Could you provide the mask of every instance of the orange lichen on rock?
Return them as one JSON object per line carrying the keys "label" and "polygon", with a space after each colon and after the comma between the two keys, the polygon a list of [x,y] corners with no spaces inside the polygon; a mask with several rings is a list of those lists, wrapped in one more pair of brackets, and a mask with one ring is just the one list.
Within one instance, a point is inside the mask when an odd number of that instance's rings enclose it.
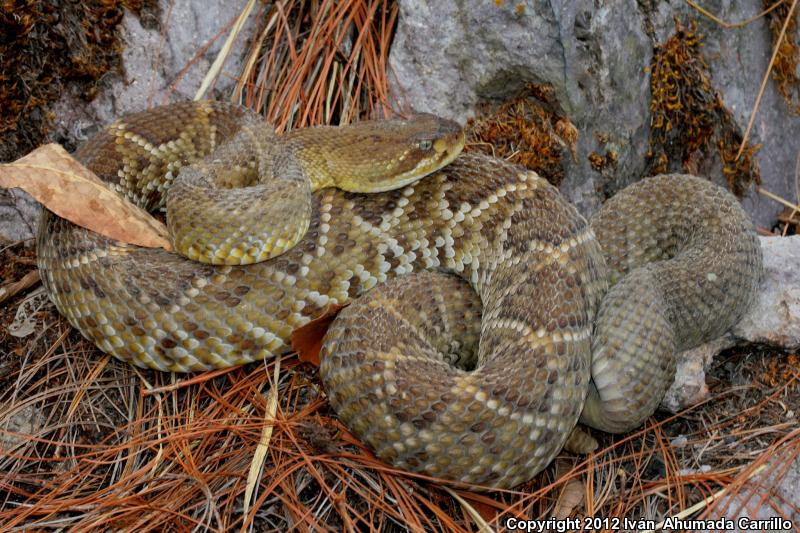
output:
{"label": "orange lichen on rock", "polygon": [[601,154],[597,152],[590,153],[588,157],[591,167],[597,172],[601,172],[607,168],[615,166],[618,160],[618,155],[616,151],[612,149],[605,151],[605,154]]}
{"label": "orange lichen on rock", "polygon": [[563,179],[562,159],[565,149],[569,150],[574,157],[577,138],[577,129],[564,117],[551,110],[555,108],[552,87],[527,84],[520,94],[499,105],[484,104],[479,107],[478,117],[468,120],[466,151],[477,151],[501,157],[535,171],[558,187]]}
{"label": "orange lichen on rock", "polygon": [[671,171],[676,164],[686,171],[694,171],[695,159],[700,155],[707,155],[713,147],[717,148],[723,167],[723,173],[731,190],[739,196],[743,195],[752,183],[760,184],[761,179],[758,165],[754,155],[760,146],[747,144],[739,157],[736,157],[743,139],[741,131],[719,94],[711,84],[709,68],[701,52],[702,36],[697,33],[695,22],[687,28],[676,20],[676,33],[656,48],[650,69],[651,77],[651,106],[650,150],[648,154],[648,170],[653,174]]}
{"label": "orange lichen on rock", "polygon": [[760,376],[760,380],[765,384],[772,387],[776,387],[787,382],[795,377],[800,366],[800,357],[794,353],[789,353],[784,362],[778,359],[769,360],[768,367]]}

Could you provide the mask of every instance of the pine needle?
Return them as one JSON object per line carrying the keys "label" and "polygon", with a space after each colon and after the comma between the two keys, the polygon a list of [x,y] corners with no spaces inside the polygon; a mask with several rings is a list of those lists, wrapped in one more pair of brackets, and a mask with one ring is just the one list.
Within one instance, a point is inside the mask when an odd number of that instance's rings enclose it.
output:
{"label": "pine needle", "polygon": [[249,0],[243,9],[230,32],[226,40],[208,71],[194,97],[194,100],[199,100],[203,98],[206,92],[213,82],[218,76],[236,40],[252,10],[256,2],[255,0]]}
{"label": "pine needle", "polygon": [[271,384],[270,394],[264,421],[264,425],[259,443],[255,451],[248,475],[244,498],[244,514],[249,515],[251,499],[255,489],[258,485],[261,471],[263,467],[276,420],[276,414],[278,402],[279,381],[281,357],[278,357],[274,364],[274,372]]}
{"label": "pine needle", "polygon": [[736,158],[738,160],[746,149],[750,133],[752,129],[766,86],[768,80],[774,64],[783,43],[786,30],[794,16],[798,0],[793,0],[789,9],[778,37],[774,45],[773,52],[761,82],[758,93],[749,118]]}

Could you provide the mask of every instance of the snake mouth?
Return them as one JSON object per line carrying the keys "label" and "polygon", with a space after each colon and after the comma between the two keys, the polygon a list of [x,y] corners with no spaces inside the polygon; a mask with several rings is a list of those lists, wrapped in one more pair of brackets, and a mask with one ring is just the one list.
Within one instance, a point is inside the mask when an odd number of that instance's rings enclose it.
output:
{"label": "snake mouth", "polygon": [[[429,170],[421,172],[415,172],[409,173],[392,180],[391,183],[387,183],[380,186],[375,186],[366,193],[370,194],[386,192],[402,188],[416,182],[440,169],[454,159],[454,157],[442,164],[437,161]],[[354,192],[367,192],[365,191],[351,191]]]}

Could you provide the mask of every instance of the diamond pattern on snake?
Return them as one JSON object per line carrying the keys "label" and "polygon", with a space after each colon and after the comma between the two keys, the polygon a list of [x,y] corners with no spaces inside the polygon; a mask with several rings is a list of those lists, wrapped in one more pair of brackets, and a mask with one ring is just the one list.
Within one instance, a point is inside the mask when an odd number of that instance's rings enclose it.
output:
{"label": "diamond pattern on snake", "polygon": [[579,420],[602,431],[625,432],[642,423],[655,409],[674,376],[674,354],[722,334],[740,318],[754,298],[762,270],[761,250],[750,220],[731,194],[705,180],[681,174],[648,178],[620,192],[588,222],[549,184],[533,172],[492,157],[461,154],[464,136],[457,124],[425,114],[406,120],[368,121],[346,128],[303,128],[280,138],[253,113],[228,103],[179,103],[123,117],[84,144],[74,155],[120,194],[148,210],[165,208],[177,253],[139,247],[111,240],[45,212],[38,236],[39,264],[47,291],[63,316],[102,350],[134,365],[179,373],[239,365],[288,352],[291,332],[320,314],[328,304],[347,304],[324,339],[320,371],[330,402],[343,422],[384,460],[400,468],[452,480],[508,488],[533,477],[554,458]]}

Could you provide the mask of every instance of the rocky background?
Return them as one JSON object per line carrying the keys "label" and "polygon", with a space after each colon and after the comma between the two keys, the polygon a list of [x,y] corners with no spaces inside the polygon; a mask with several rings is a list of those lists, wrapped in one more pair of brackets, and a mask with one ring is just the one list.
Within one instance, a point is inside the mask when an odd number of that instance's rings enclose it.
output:
{"label": "rocky background", "polygon": [[[64,84],[63,91],[46,112],[50,121],[47,138],[39,140],[41,144],[49,141],[62,143],[69,149],[73,149],[103,125],[111,122],[118,116],[161,104],[192,99],[226,39],[228,31],[246,4],[247,0],[206,0],[199,2],[161,0],[136,13],[124,8],[119,26],[97,30],[115,33],[118,40],[96,43],[110,48],[120,46],[122,62],[109,64],[98,80],[86,80],[86,75]],[[32,238],[38,217],[39,205],[24,192],[0,189],[0,243]],[[70,23],[65,8],[52,14],[52,19],[39,20],[31,24],[32,32],[41,31],[40,26],[50,23],[62,25],[61,31],[45,38],[68,48],[66,55],[85,54],[87,62],[100,62],[96,51],[87,43],[74,44],[75,32],[65,27]],[[219,77],[208,97],[226,97],[239,72],[253,20],[253,15],[231,51]],[[26,146],[24,140],[11,147],[10,134],[0,134],[0,155],[8,161],[20,157],[35,146]],[[37,72],[32,74],[38,79],[54,75],[50,72]],[[0,83],[20,82],[0,76]],[[35,49],[30,52],[45,54],[49,52]],[[14,16],[13,8],[5,15]],[[5,44],[0,36],[0,45]]]}
{"label": "rocky background", "polygon": [[[644,176],[649,142],[651,96],[648,71],[656,44],[664,43],[676,30],[675,18],[685,24],[697,19],[697,32],[705,37],[703,51],[710,67],[713,85],[744,131],[772,50],[772,38],[766,16],[738,29],[727,29],[703,16],[683,0],[539,1],[517,1],[445,0],[438,2],[407,0],[401,2],[401,16],[391,58],[398,90],[416,110],[433,112],[462,121],[473,115],[476,105],[483,100],[502,100],[517,93],[526,82],[552,85],[560,110],[579,130],[576,158],[564,158],[567,168],[562,190],[586,215],[594,211],[605,196]],[[800,143],[800,121],[770,79],[754,125],[751,141],[762,145],[757,154],[764,188],[790,200],[795,199],[795,161]],[[763,3],[751,0],[702,1],[703,7],[725,21],[742,21],[761,13]],[[758,225],[770,227],[783,207],[751,192],[744,203]],[[616,152],[616,165],[601,174],[592,168],[589,158],[592,153],[604,154],[610,151]],[[721,182],[720,164],[709,161],[700,165]]]}
{"label": "rocky background", "polygon": [[[391,75],[397,99],[407,108],[432,112],[465,122],[482,102],[502,101],[517,94],[528,82],[552,87],[554,108],[578,129],[576,153],[563,158],[565,176],[561,189],[587,216],[608,196],[647,173],[651,114],[650,67],[654,49],[676,32],[676,22],[687,27],[696,20],[713,86],[743,131],[773,48],[768,16],[738,28],[724,28],[682,0],[612,0],[603,2],[571,1],[401,0],[399,21],[390,58]],[[49,137],[73,147],[99,126],[121,114],[153,105],[192,97],[225,38],[226,31],[246,4],[245,0],[171,3],[163,0],[144,16],[126,11],[119,29],[123,46],[122,73],[109,72],[99,83],[96,98],[90,102],[67,90],[52,107],[53,127]],[[800,138],[800,117],[781,95],[773,78],[768,84],[749,140],[760,147],[756,154],[764,189],[795,202],[795,164]],[[0,240],[30,239],[35,222],[35,206],[21,195],[5,193],[0,199]],[[715,0],[704,2],[702,7],[726,22],[744,21],[763,11],[762,3],[754,0]],[[743,201],[759,227],[771,228],[782,206],[751,191]],[[245,27],[214,89],[223,98],[241,67],[242,52],[250,35]],[[694,164],[711,178],[723,183],[720,159],[712,151]],[[613,163],[599,170],[589,157],[613,155]]]}
{"label": "rocky background", "polygon": [[[400,108],[432,112],[466,123],[488,104],[506,102],[531,84],[548,88],[535,103],[549,109],[536,117],[544,124],[560,116],[578,132],[572,143],[546,145],[561,153],[537,160],[542,175],[560,174],[560,189],[588,216],[605,198],[651,171],[651,121],[653,117],[650,73],[653,56],[681,30],[682,42],[694,38],[709,70],[707,83],[733,119],[735,129],[744,130],[772,50],[771,18],[761,17],[738,28],[725,28],[682,0],[664,1],[647,0],[569,1],[401,0],[399,18],[389,61],[391,87]],[[64,84],[64,92],[51,104],[49,139],[72,148],[119,115],[168,102],[193,98],[247,0],[195,2],[129,2],[132,7],[118,10],[117,44],[108,39],[97,44],[120,48],[121,64],[109,62],[108,71],[87,89],[85,80]],[[751,133],[751,142],[760,146],[754,157],[764,188],[791,201],[797,201],[795,165],[800,138],[800,114],[780,92],[776,79],[770,78]],[[800,304],[800,296],[779,276],[764,294],[771,296],[749,322],[750,330],[738,332],[686,366],[685,384],[695,392],[680,391],[668,404],[676,410],[705,389],[701,370],[718,350],[739,339],[775,343],[789,349],[800,340],[800,317],[779,310]],[[33,238],[39,205],[18,190],[0,190],[0,243]],[[253,9],[208,97],[227,98],[239,73],[259,9]],[[702,7],[724,21],[748,21],[762,11],[762,3],[754,0],[705,1]],[[668,170],[699,172],[724,185],[720,155],[714,148],[693,154],[691,162],[671,161]],[[783,206],[756,193],[751,185],[743,201],[759,227],[771,228]],[[791,263],[796,260],[796,242],[784,242],[766,248],[785,248],[770,268],[776,273],[793,271]],[[55,34],[74,50],[69,31],[62,28]],[[3,158],[14,158],[13,148],[4,134]],[[792,331],[788,341],[768,332]],[[69,19],[63,11],[55,20],[67,25]],[[89,55],[91,42],[77,49]],[[598,165],[591,158],[598,157],[608,164]],[[31,149],[21,142],[16,151]],[[687,60],[676,51],[678,62]],[[685,139],[669,139],[675,145]]]}

